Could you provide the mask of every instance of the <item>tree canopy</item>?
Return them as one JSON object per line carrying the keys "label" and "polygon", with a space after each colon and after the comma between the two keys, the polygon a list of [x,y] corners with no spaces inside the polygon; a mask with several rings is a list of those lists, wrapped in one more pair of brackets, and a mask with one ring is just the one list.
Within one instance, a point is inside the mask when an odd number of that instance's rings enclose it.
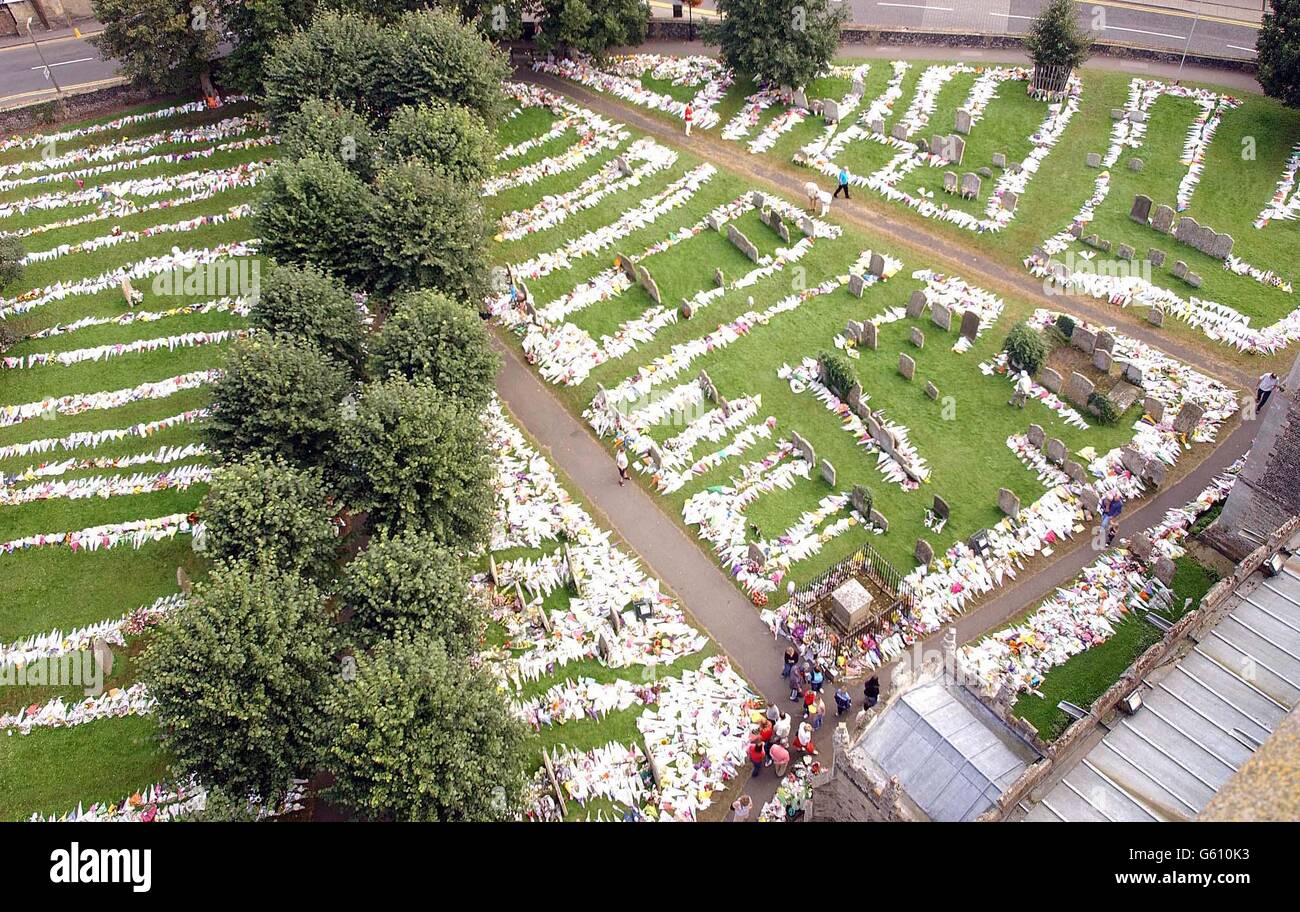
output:
{"label": "tree canopy", "polygon": [[436,102],[399,107],[394,113],[383,136],[383,150],[386,161],[399,162],[413,158],[422,161],[432,170],[449,178],[478,185],[491,173],[497,148],[494,136],[480,116],[468,108]]}
{"label": "tree canopy", "polygon": [[1280,100],[1289,107],[1300,107],[1300,0],[1273,0],[1271,9],[1265,13],[1257,41],[1257,79],[1267,94]]}
{"label": "tree canopy", "polygon": [[651,7],[643,0],[539,0],[536,10],[539,27],[536,44],[543,52],[577,50],[597,58],[603,57],[610,47],[642,44],[647,35]]}
{"label": "tree canopy", "polygon": [[482,409],[492,396],[500,360],[492,346],[490,334],[476,313],[436,292],[419,290],[399,298],[372,346],[375,376],[382,378],[397,376],[427,381],[440,391],[461,401],[467,408]]}
{"label": "tree canopy", "polygon": [[312,98],[306,101],[301,108],[285,117],[280,130],[280,153],[282,159],[297,160],[313,155],[337,160],[364,181],[369,182],[382,162],[381,140],[367,119],[351,107],[338,101]]}
{"label": "tree canopy", "polygon": [[161,91],[186,91],[195,89],[206,72],[222,38],[216,0],[92,0],[92,10],[104,30],[90,39],[105,59],[115,59],[123,75],[137,85]]}
{"label": "tree canopy", "polygon": [[1079,24],[1074,0],[1050,0],[1038,17],[1032,23],[1024,41],[1025,48],[1035,65],[1041,67],[1060,67],[1074,70],[1082,65],[1091,53],[1093,42],[1091,37]]}
{"label": "tree canopy", "polygon": [[721,56],[733,70],[758,82],[803,87],[827,70],[838,46],[840,28],[848,14],[842,5],[832,9],[828,0],[718,0],[717,7],[723,18],[719,21],[706,23],[703,32],[704,41],[719,44]]}
{"label": "tree canopy", "polygon": [[352,293],[329,274],[313,266],[273,265],[264,272],[257,297],[250,314],[250,324],[272,335],[281,336],[311,344],[340,364],[347,366],[355,377],[360,379],[364,371],[365,355],[365,330]]}

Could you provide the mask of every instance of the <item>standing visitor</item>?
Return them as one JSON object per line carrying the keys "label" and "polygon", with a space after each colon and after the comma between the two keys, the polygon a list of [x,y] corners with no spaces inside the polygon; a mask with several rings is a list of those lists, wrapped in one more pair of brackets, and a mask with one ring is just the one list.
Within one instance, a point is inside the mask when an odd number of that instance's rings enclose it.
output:
{"label": "standing visitor", "polygon": [[1016,382],[1012,397],[1008,404],[1023,409],[1029,396],[1032,392],[1032,380],[1027,371],[1021,371],[1020,376]]}
{"label": "standing visitor", "polygon": [[835,692],[834,697],[837,708],[837,717],[842,716],[851,708],[852,702],[850,694],[845,690],[843,686],[839,686]]}
{"label": "standing visitor", "polygon": [[879,702],[880,685],[878,677],[873,675],[864,685],[864,709],[869,710]]}
{"label": "standing visitor", "polygon": [[748,750],[748,756],[753,766],[753,776],[757,777],[760,773],[767,759],[765,750],[761,741],[756,738],[750,742]]}
{"label": "standing visitor", "polygon": [[789,714],[783,712],[774,726],[774,740],[783,743],[789,742],[792,726],[792,719]]}
{"label": "standing visitor", "polygon": [[849,191],[849,174],[846,167],[841,165],[838,172],[838,186],[833,196],[837,198],[842,191],[846,200],[851,198]]}
{"label": "standing visitor", "polygon": [[685,128],[685,135],[690,137],[694,114],[692,106],[688,103],[685,108],[684,114]]}
{"label": "standing visitor", "polygon": [[819,693],[814,704],[815,714],[813,718],[813,730],[818,731],[822,725],[826,712],[826,706],[822,697]]}
{"label": "standing visitor", "polygon": [[806,685],[806,676],[803,665],[796,665],[792,670],[789,676],[789,680],[791,688],[790,699],[792,701],[799,699]]}
{"label": "standing visitor", "polygon": [[1101,528],[1103,533],[1107,538],[1107,546],[1114,537],[1110,533],[1110,527],[1119,517],[1123,508],[1123,500],[1117,491],[1112,490],[1102,505],[1102,519]]}
{"label": "standing visitor", "polygon": [[795,748],[801,750],[808,755],[816,755],[817,752],[813,743],[813,731],[808,722],[803,722],[800,726],[794,744]]}
{"label": "standing visitor", "polygon": [[786,648],[783,659],[784,665],[781,676],[788,679],[792,670],[799,660],[799,653],[793,642]]}
{"label": "standing visitor", "polygon": [[769,702],[765,714],[766,719],[774,725],[779,719],[781,714],[779,709],[775,704]]}
{"label": "standing visitor", "polygon": [[784,778],[790,761],[790,755],[788,750],[780,744],[774,744],[771,749],[770,754],[773,765],[775,775],[779,778]]}
{"label": "standing visitor", "polygon": [[741,795],[731,806],[733,813],[733,822],[746,822],[749,818],[753,803],[751,797],[747,795]]}
{"label": "standing visitor", "polygon": [[617,465],[620,480],[619,482],[620,486],[624,486],[628,478],[628,471],[629,461],[624,447],[620,446],[616,455],[616,467]]}
{"label": "standing visitor", "polygon": [[820,195],[820,189],[815,181],[807,181],[804,185],[805,193],[808,199],[808,203],[807,207],[810,212],[815,212],[818,206]]}
{"label": "standing visitor", "polygon": [[1278,375],[1274,372],[1270,371],[1260,377],[1256,393],[1256,411],[1262,409],[1278,385]]}
{"label": "standing visitor", "polygon": [[820,694],[824,683],[824,673],[820,665],[816,664],[813,668],[810,680],[811,689]]}

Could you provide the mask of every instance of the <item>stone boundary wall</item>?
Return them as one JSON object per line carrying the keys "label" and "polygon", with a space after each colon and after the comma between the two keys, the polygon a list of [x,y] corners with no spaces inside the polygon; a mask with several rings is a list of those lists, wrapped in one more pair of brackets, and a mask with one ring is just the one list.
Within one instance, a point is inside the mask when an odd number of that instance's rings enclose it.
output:
{"label": "stone boundary wall", "polygon": [[65,94],[66,114],[59,112],[56,100],[50,99],[0,112],[0,135],[9,135],[40,127],[47,127],[56,123],[76,121],[105,115],[119,109],[167,97],[148,90],[122,84],[79,94]]}
{"label": "stone boundary wall", "polygon": [[1063,734],[1047,747],[1045,759],[1026,770],[1012,786],[1000,796],[995,806],[978,819],[982,821],[1004,821],[1011,811],[1048,777],[1056,763],[1066,756],[1096,730],[1102,718],[1112,711],[1153,670],[1173,656],[1188,638],[1199,639],[1224,616],[1229,597],[1300,528],[1300,517],[1293,517],[1270,537],[1269,541],[1255,549],[1236,569],[1233,574],[1213,586],[1196,609],[1189,612],[1169,629],[1163,637],[1140,655],[1110,688],[1094,701],[1089,716],[1070,725]]}
{"label": "stone boundary wall", "polygon": [[[1020,35],[889,29],[872,29],[860,26],[849,26],[841,30],[841,42],[848,44],[895,46],[944,46],[1023,51],[1022,39]],[[1182,52],[1143,47],[1120,42],[1099,41],[1094,44],[1094,53],[1111,57],[1177,64],[1182,60]],[[1256,61],[1192,53],[1188,53],[1186,61],[1190,65],[1223,69],[1254,74],[1257,70]],[[689,24],[683,20],[651,20],[647,39],[689,40]],[[697,23],[693,28],[697,41],[701,33],[701,25]]]}

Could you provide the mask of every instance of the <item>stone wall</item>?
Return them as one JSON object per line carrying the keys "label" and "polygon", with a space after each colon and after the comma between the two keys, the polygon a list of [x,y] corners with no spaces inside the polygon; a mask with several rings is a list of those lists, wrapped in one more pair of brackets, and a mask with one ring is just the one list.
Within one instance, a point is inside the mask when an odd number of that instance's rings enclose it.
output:
{"label": "stone wall", "polygon": [[119,85],[80,94],[65,95],[66,112],[61,114],[52,100],[0,112],[0,135],[6,135],[52,124],[61,121],[72,121],[100,116],[130,106],[161,98],[149,91],[126,85]]}

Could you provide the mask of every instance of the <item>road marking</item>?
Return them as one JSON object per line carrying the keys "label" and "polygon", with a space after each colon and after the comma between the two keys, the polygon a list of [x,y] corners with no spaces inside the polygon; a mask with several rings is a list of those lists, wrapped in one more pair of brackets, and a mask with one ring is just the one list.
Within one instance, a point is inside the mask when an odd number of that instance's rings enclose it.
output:
{"label": "road marking", "polygon": [[1250,53],[1257,54],[1257,49],[1244,47],[1239,46],[1231,44],[1225,44],[1226,47]]}
{"label": "road marking", "polygon": [[[63,94],[80,90],[84,90],[112,85],[126,84],[128,80],[123,77],[116,76],[108,78],[62,87]],[[43,95],[55,95],[55,89],[49,87],[0,97],[0,109],[8,107],[16,107],[11,102],[22,99]]]}
{"label": "road marking", "polygon": [[1172,39],[1180,41],[1185,41],[1190,37],[1186,35],[1178,35],[1148,31],[1144,30],[1112,26],[1105,26],[1104,29],[1125,32],[1141,34]]}
{"label": "road marking", "polygon": [[[97,60],[100,58],[91,56],[72,60],[52,63],[47,66],[50,68],[84,62]],[[28,68],[33,71],[39,71],[48,68],[44,66],[35,66]]]}
{"label": "road marking", "polygon": [[1119,0],[1089,0],[1088,5],[1103,6],[1126,10],[1145,12],[1157,15],[1189,19],[1198,18],[1202,21],[1238,26],[1257,31],[1261,28],[1258,22],[1197,14],[1193,12],[1188,12],[1160,6],[1153,6]]}
{"label": "road marking", "polygon": [[995,12],[990,12],[988,15],[1009,19],[1033,20],[1037,18],[1032,16]]}
{"label": "road marking", "polygon": [[889,7],[895,7],[952,12],[954,8],[931,6],[923,4],[897,3],[895,2],[878,2],[876,6]]}

